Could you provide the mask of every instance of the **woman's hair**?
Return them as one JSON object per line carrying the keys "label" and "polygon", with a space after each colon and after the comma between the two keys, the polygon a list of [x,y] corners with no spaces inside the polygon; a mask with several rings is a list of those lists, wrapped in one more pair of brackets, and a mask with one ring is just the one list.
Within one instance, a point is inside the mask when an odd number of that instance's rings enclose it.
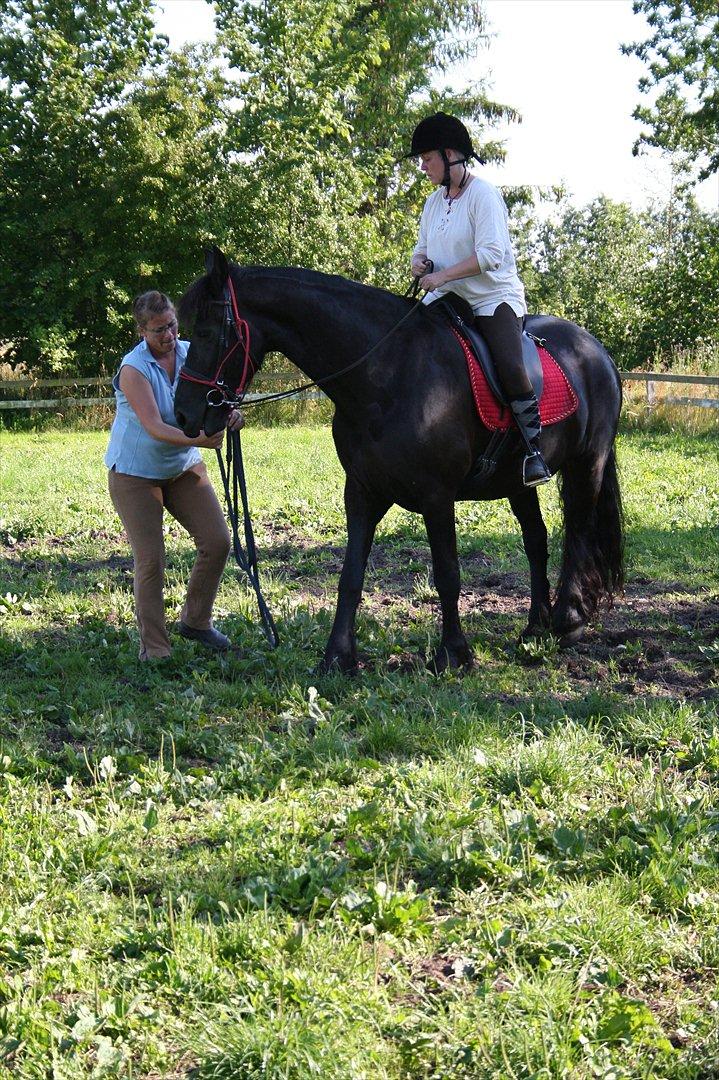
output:
{"label": "woman's hair", "polygon": [[167,295],[156,290],[150,290],[137,297],[133,303],[133,314],[138,328],[143,329],[150,317],[160,315],[169,310],[175,314],[174,305]]}

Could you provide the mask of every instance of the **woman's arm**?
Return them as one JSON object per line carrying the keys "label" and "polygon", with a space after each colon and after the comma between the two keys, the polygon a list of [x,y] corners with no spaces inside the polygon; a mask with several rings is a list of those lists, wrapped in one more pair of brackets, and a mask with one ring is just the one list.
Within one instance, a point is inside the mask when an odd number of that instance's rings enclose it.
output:
{"label": "woman's arm", "polygon": [[482,270],[476,257],[473,255],[447,268],[421,276],[421,287],[428,292],[438,288],[452,281],[481,274]]}
{"label": "woman's arm", "polygon": [[133,367],[126,365],[120,370],[119,385],[146,432],[157,440],[177,446],[189,447],[194,446],[205,448],[218,449],[223,445],[224,431],[208,437],[203,433],[192,439],[188,437],[178,428],[168,424],[162,419],[150,385],[145,377]]}

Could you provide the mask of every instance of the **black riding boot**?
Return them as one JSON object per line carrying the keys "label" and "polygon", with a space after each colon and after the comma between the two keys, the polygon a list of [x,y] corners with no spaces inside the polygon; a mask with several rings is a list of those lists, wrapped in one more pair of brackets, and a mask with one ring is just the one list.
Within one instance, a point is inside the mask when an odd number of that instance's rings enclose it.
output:
{"label": "black riding boot", "polygon": [[535,487],[548,482],[551,478],[551,474],[545,462],[539,449],[539,439],[541,431],[541,426],[538,403],[534,394],[530,393],[510,400],[510,405],[518,428],[528,451],[523,463],[523,484],[528,487]]}

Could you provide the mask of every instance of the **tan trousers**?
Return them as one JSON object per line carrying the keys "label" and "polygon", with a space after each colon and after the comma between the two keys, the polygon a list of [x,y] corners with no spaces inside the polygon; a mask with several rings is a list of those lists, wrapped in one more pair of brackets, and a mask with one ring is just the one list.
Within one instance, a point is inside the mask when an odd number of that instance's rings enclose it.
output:
{"label": "tan trousers", "polygon": [[180,617],[190,628],[205,629],[211,627],[212,609],[231,544],[230,534],[221,508],[203,461],[172,480],[153,480],[109,471],[109,490],[112,502],[128,535],[134,558],[134,592],[136,616],[140,634],[140,659],[167,657],[172,652],[165,617],[164,592],[165,549],[163,529],[163,513],[165,509],[186,529],[196,544],[197,554],[190,576],[185,603]]}

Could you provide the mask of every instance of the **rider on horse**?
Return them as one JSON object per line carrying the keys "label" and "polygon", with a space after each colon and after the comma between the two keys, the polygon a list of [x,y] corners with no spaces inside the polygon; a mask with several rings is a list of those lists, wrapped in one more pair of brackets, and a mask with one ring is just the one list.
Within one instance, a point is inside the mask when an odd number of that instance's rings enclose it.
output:
{"label": "rider on horse", "polygon": [[419,156],[422,170],[438,189],[427,198],[421,217],[418,241],[413,253],[411,268],[426,293],[424,303],[429,303],[452,291],[467,301],[473,310],[475,325],[487,342],[501,383],[528,452],[523,465],[524,486],[535,487],[548,481],[552,477],[539,449],[541,427],[538,404],[522,360],[521,332],[526,309],[524,287],[520,281],[509,234],[507,209],[499,190],[491,184],[467,170],[472,157],[484,164],[473,148],[467,128],[456,117],[440,112],[423,119],[413,131],[410,156]]}

